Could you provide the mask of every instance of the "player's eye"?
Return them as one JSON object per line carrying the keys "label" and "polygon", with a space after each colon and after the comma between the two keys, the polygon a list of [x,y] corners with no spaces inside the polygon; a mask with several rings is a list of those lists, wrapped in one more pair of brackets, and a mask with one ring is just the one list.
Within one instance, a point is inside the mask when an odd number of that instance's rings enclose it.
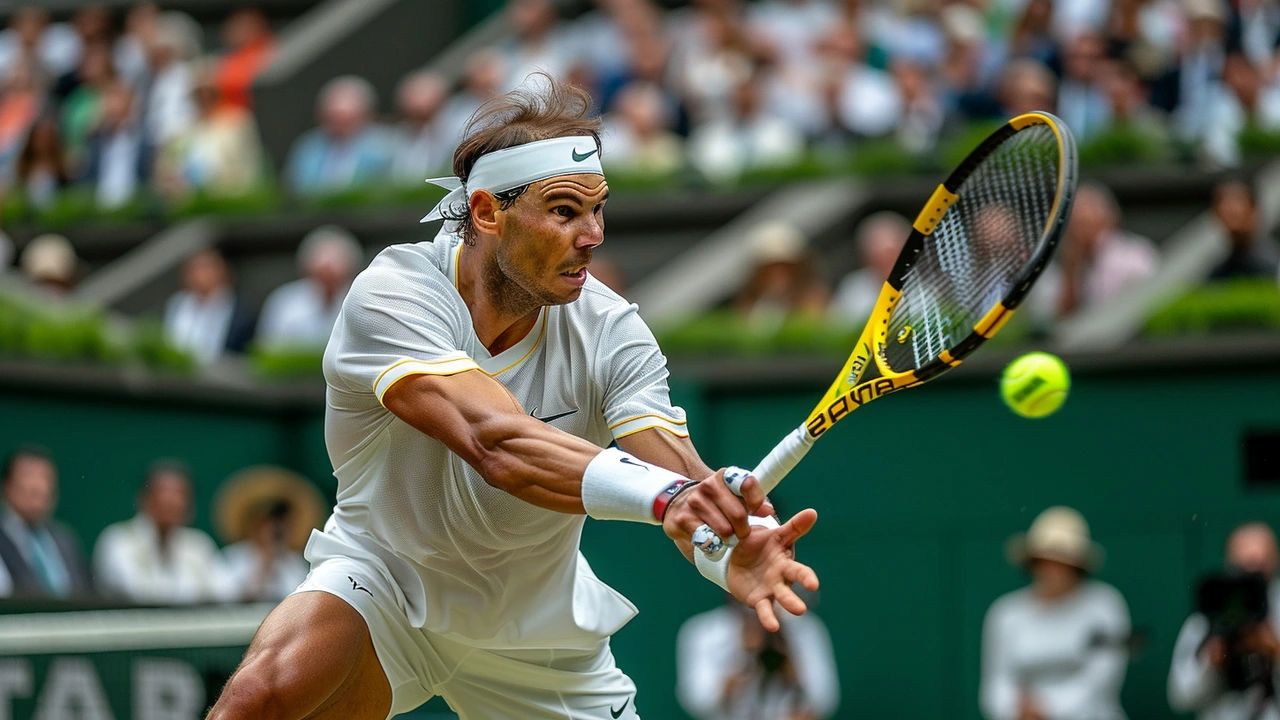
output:
{"label": "player's eye", "polygon": [[553,208],[552,212],[561,217],[568,218],[572,218],[576,214],[574,209],[569,206],[562,205]]}

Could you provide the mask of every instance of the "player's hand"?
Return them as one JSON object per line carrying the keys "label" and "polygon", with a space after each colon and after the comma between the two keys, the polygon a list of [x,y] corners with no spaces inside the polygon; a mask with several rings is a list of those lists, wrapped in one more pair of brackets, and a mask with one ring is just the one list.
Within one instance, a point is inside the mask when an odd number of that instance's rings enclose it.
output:
{"label": "player's hand", "polygon": [[729,590],[738,601],[755,610],[763,627],[773,633],[781,628],[773,606],[775,602],[792,615],[802,615],[807,609],[806,604],[792,589],[793,583],[798,583],[812,592],[819,588],[819,579],[812,569],[794,559],[794,543],[813,527],[817,518],[816,510],[806,509],[797,514],[779,528],[752,527],[749,535],[741,539],[731,555],[727,577]]}
{"label": "player's hand", "polygon": [[725,469],[721,469],[695,487],[678,495],[667,509],[663,521],[664,532],[673,540],[689,542],[694,532],[705,523],[723,539],[736,535],[741,540],[746,538],[751,529],[747,519],[749,514],[764,517],[772,514],[773,510],[766,502],[763,490],[754,478],[748,478],[741,487],[742,497],[735,495],[724,480]]}

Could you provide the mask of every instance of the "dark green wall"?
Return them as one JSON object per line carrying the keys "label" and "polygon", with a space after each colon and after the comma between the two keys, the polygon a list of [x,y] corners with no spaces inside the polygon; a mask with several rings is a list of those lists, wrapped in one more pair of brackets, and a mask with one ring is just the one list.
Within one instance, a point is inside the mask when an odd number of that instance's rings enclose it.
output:
{"label": "dark green wall", "polygon": [[[1093,373],[1077,377],[1070,400],[1057,415],[1041,421],[1020,420],[1003,408],[988,377],[951,378],[865,407],[826,436],[774,498],[784,512],[811,505],[820,511],[819,524],[799,550],[824,580],[819,610],[838,648],[844,700],[840,718],[975,718],[981,618],[990,602],[1023,580],[1002,558],[1005,539],[1050,504],[1071,504],[1086,514],[1109,557],[1099,577],[1118,586],[1129,602],[1135,626],[1149,635],[1146,650],[1131,667],[1124,706],[1133,718],[1169,718],[1163,694],[1169,654],[1198,574],[1217,563],[1223,539],[1234,523],[1258,517],[1280,526],[1280,492],[1243,487],[1241,437],[1247,428],[1280,430],[1280,373],[1257,369],[1228,372]],[[146,463],[163,454],[182,458],[193,466],[201,505],[197,524],[208,527],[207,506],[217,483],[242,466],[268,461],[294,467],[332,491],[318,411],[196,407],[173,397],[143,401],[12,386],[0,393],[0,451],[25,441],[46,444],[57,454],[63,479],[60,515],[91,538],[102,526],[131,514],[133,493]],[[639,706],[647,718],[683,718],[674,704],[674,636],[681,620],[719,602],[719,592],[683,563],[654,528],[589,522],[583,548],[599,575],[634,600],[642,613],[613,643],[620,664],[640,685]],[[783,434],[802,420],[823,388],[816,384],[781,392],[748,387],[677,385],[674,392],[689,411],[694,438],[708,463],[751,465]]]}

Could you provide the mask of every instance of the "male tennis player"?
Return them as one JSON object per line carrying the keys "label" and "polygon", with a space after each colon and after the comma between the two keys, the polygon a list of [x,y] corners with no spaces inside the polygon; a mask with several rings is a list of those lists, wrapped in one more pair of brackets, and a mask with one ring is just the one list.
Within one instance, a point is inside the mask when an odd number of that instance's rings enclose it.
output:
{"label": "male tennis player", "polygon": [[381,253],[351,287],[326,352],[326,442],[339,484],[335,514],[308,544],[309,578],[265,620],[211,715],[214,719],[330,718],[383,720],[441,694],[464,720],[636,719],[635,686],[615,665],[608,638],[637,613],[629,601],[597,579],[578,548],[584,517],[661,524],[683,554],[692,558],[691,534],[703,523],[740,544],[719,564],[700,557],[699,569],[757,612],[766,628],[777,629],[774,602],[796,614],[806,610],[790,584],[818,587],[815,573],[792,558],[793,543],[813,526],[817,514],[807,509],[779,528],[755,480],[748,480],[739,499],[701,460],[687,437],[683,412],[670,403],[664,357],[634,308],[586,273],[593,249],[603,241],[603,209],[609,193],[600,165],[598,129],[585,94],[542,76],[539,89],[524,88],[496,99],[480,112],[455,156],[453,190],[427,219],[452,218],[433,242],[395,246]]}

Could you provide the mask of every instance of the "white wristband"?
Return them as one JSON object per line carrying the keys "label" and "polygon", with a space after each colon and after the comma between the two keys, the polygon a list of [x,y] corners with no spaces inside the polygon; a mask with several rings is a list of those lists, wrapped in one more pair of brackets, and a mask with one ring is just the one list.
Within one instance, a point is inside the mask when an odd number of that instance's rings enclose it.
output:
{"label": "white wristband", "polygon": [[683,476],[644,462],[616,448],[609,448],[597,455],[586,468],[581,487],[582,501],[588,516],[600,520],[619,520],[655,524],[660,524],[653,511],[657,497],[674,484],[688,481]]}
{"label": "white wristband", "polygon": [[[734,548],[730,547],[726,549],[723,555],[717,560],[711,560],[706,555],[695,548],[694,557],[695,564],[698,570],[704,577],[728,592],[727,575],[731,558]],[[748,522],[753,527],[762,527],[773,529],[780,527],[779,521],[772,517],[748,516]]]}

